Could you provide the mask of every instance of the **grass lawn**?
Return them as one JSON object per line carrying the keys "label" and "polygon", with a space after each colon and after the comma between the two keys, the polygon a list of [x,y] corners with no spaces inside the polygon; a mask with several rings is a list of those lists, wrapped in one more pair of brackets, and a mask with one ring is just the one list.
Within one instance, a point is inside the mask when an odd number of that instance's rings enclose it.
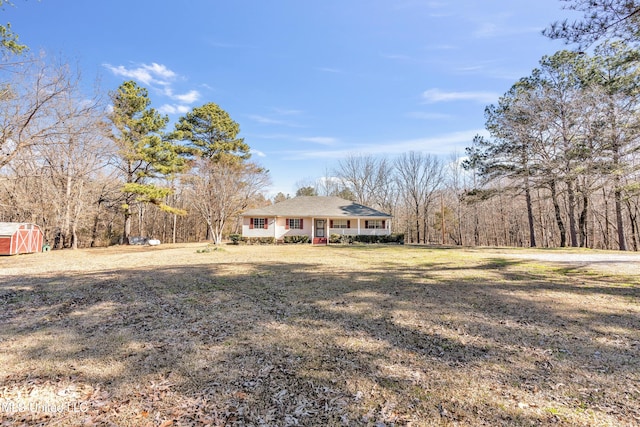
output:
{"label": "grass lawn", "polygon": [[518,257],[543,252],[530,250],[429,248],[406,246],[224,246],[220,250],[198,253],[206,244],[191,244],[64,251],[0,258],[0,425],[236,426],[454,426],[503,425],[630,426],[640,424],[640,298],[639,257],[630,257],[631,269],[608,269],[606,264],[581,267]]}

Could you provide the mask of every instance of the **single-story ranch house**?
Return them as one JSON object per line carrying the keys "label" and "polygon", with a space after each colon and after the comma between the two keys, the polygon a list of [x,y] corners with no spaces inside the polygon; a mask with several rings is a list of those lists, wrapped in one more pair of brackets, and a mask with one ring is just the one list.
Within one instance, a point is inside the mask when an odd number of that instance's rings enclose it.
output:
{"label": "single-story ranch house", "polygon": [[314,244],[327,244],[330,234],[353,235],[391,235],[391,215],[376,210],[339,197],[299,196],[265,207],[247,211],[242,214],[242,237],[274,237],[276,241],[281,240],[286,236],[296,236],[307,235]]}

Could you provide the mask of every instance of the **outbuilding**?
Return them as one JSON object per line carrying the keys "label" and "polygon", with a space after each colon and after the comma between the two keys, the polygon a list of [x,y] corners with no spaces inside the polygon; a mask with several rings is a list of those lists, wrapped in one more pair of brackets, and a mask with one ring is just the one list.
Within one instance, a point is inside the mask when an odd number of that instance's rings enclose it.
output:
{"label": "outbuilding", "polygon": [[39,226],[29,223],[0,222],[0,255],[13,255],[20,254],[42,252],[44,236]]}

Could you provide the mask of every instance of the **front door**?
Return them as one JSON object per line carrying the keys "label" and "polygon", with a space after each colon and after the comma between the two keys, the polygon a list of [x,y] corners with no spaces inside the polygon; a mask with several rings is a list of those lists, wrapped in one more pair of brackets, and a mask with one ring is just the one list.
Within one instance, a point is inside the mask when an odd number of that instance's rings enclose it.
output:
{"label": "front door", "polygon": [[321,238],[325,237],[325,220],[320,219],[316,219],[315,222],[315,237],[319,237]]}

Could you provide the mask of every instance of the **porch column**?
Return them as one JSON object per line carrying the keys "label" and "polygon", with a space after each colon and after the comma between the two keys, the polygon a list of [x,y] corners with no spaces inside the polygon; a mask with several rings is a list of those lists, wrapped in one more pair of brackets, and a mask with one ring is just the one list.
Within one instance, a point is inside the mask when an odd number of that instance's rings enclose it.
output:
{"label": "porch column", "polygon": [[357,218],[357,234],[359,235],[361,234],[360,227],[360,218]]}
{"label": "porch column", "polygon": [[327,240],[327,244],[329,243],[330,233],[330,225],[329,218],[326,218],[325,221],[325,237]]}
{"label": "porch column", "polygon": [[315,219],[313,216],[311,219],[311,243],[313,246],[315,235]]}

